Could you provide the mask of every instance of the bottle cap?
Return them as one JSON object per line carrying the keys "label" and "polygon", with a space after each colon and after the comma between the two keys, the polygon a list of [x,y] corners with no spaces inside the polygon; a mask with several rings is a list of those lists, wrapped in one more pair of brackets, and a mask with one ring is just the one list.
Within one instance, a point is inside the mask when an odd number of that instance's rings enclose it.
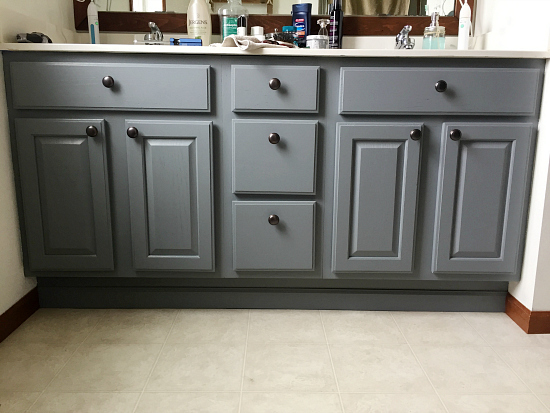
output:
{"label": "bottle cap", "polygon": [[264,28],[261,26],[255,26],[251,27],[251,34],[252,36],[263,35],[264,33]]}
{"label": "bottle cap", "polygon": [[293,4],[292,7],[292,13],[296,13],[301,12],[311,13],[312,5],[311,3],[300,3],[298,4]]}

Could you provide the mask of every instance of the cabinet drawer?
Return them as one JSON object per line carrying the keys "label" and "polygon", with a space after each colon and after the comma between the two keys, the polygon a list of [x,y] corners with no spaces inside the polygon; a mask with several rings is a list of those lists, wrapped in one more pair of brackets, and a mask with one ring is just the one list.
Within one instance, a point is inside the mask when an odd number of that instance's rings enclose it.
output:
{"label": "cabinet drawer", "polygon": [[315,194],[316,144],[317,121],[302,121],[268,122],[263,120],[243,121],[235,120],[233,124],[233,193],[282,193]]}
{"label": "cabinet drawer", "polygon": [[295,66],[291,67],[270,65],[233,65],[232,70],[232,111],[237,112],[252,112],[269,110],[277,113],[287,112],[318,113],[318,102],[319,66]]}
{"label": "cabinet drawer", "polygon": [[314,221],[315,202],[275,202],[233,201],[233,235],[234,267],[235,271],[244,270],[314,270]]}
{"label": "cabinet drawer", "polygon": [[[209,73],[209,65],[135,64],[67,63],[53,62],[14,62],[10,65],[14,107],[19,108],[116,109],[132,109],[210,112]],[[114,83],[111,88],[103,85],[104,77],[111,77]]]}
{"label": "cabinet drawer", "polygon": [[[379,113],[404,114],[436,114],[447,113],[451,114],[500,115],[516,114],[521,115],[535,115],[538,92],[541,80],[541,72],[536,69],[479,69],[469,68],[449,69],[427,68],[368,68],[346,67],[341,69],[340,81],[339,114]],[[439,82],[441,92],[436,90],[436,84]]]}

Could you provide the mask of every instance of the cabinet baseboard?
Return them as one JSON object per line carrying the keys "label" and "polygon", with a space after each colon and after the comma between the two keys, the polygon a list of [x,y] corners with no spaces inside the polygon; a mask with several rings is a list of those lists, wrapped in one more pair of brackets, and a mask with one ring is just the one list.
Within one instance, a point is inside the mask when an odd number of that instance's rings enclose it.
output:
{"label": "cabinet baseboard", "polygon": [[39,309],[39,302],[38,289],[35,287],[11,307],[4,313],[0,315],[0,343],[4,340],[22,324],[33,314]]}
{"label": "cabinet baseboard", "polygon": [[193,288],[171,287],[142,288],[138,287],[79,287],[39,286],[41,307],[76,308],[243,308],[266,309],[309,309],[366,310],[421,311],[504,312],[506,291],[447,291],[425,290],[372,290],[326,289],[256,288]]}
{"label": "cabinet baseboard", "polygon": [[506,314],[521,328],[528,334],[550,334],[550,311],[532,311],[527,308],[508,292],[506,299]]}

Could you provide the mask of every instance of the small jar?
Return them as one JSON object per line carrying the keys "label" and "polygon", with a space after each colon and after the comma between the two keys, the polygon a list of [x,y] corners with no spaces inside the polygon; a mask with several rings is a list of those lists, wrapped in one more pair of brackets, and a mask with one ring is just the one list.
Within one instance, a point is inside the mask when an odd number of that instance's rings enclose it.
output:
{"label": "small jar", "polygon": [[328,36],[320,35],[309,35],[306,39],[306,47],[312,49],[328,49],[329,38]]}

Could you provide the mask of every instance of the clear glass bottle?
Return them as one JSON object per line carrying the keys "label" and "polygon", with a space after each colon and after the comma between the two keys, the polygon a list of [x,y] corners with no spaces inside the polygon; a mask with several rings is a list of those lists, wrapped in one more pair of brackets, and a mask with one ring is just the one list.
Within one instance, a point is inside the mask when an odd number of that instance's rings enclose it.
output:
{"label": "clear glass bottle", "polygon": [[246,8],[242,6],[242,0],[228,0],[228,4],[218,10],[218,14],[220,19],[220,25],[222,40],[231,35],[237,35],[238,19],[241,16],[245,16],[248,23],[248,12]]}
{"label": "clear glass bottle", "polygon": [[431,17],[432,19],[430,26],[425,28],[422,49],[445,49],[445,27],[439,25],[439,12],[434,12]]}
{"label": "clear glass bottle", "polygon": [[327,27],[330,23],[330,19],[320,19],[316,21],[318,22],[316,23],[320,25],[320,29],[318,33],[319,36],[325,36],[326,38],[326,47],[324,48],[328,49],[329,47],[329,34],[328,27]]}
{"label": "clear glass bottle", "polygon": [[329,34],[327,26],[329,25],[330,21],[329,19],[319,19],[316,23],[320,25],[320,29],[318,35],[323,35],[328,37]]}

